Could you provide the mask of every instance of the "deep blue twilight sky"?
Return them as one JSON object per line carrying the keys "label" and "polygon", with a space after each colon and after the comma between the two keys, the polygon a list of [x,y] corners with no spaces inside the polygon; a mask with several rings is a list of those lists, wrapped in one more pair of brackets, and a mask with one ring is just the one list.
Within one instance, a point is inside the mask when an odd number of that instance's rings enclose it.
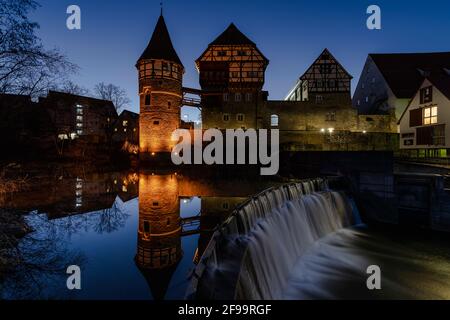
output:
{"label": "deep blue twilight sky", "polygon": [[[255,43],[270,61],[266,74],[265,89],[269,91],[270,99],[283,99],[296,80],[326,46],[354,77],[352,89],[354,89],[368,53],[446,51],[450,51],[450,1],[440,0],[414,1],[370,0],[321,1],[255,0],[251,1],[233,0],[222,1],[212,0],[164,0],[164,15],[175,47],[186,69],[183,86],[199,87],[198,76],[194,63],[210,42],[232,22]],[[47,47],[58,47],[68,55],[69,59],[79,65],[81,69],[74,81],[90,89],[98,82],[114,83],[126,89],[132,101],[129,109],[138,113],[137,74],[134,66],[137,59],[147,45],[160,12],[160,0],[136,0],[118,1],[96,0],[38,0],[41,4],[40,8],[32,14],[32,19],[41,25],[39,34]],[[69,31],[66,27],[66,8],[72,4],[80,5],[82,13],[82,31]],[[371,4],[380,5],[382,12],[382,31],[371,31],[366,28],[366,9]],[[196,120],[196,114],[186,110],[191,120]]]}

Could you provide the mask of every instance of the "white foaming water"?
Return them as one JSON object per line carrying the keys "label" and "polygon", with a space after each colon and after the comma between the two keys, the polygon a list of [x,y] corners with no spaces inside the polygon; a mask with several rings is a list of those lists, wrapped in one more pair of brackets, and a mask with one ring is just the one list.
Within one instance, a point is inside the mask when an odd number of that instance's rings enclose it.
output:
{"label": "white foaming water", "polygon": [[[245,236],[248,242],[246,252],[242,261],[240,274],[236,288],[236,299],[282,299],[285,291],[288,286],[288,282],[298,260],[317,240],[345,227],[351,226],[354,220],[352,207],[348,200],[343,194],[336,192],[324,192],[304,195],[299,198],[288,201],[282,198],[279,194],[275,193],[271,201],[276,201],[278,205],[272,206],[272,213],[256,222],[252,221],[247,224],[252,227]],[[245,216],[254,220],[257,213],[247,211]],[[284,200],[284,204],[278,202]]]}

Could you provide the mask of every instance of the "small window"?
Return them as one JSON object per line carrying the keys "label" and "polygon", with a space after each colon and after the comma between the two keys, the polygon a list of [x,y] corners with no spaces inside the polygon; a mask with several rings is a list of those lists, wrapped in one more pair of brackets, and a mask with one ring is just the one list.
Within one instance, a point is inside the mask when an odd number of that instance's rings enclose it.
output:
{"label": "small window", "polygon": [[326,121],[336,121],[336,113],[334,112],[330,112],[326,114]]}
{"label": "small window", "polygon": [[239,72],[233,71],[232,74],[232,78],[238,78],[239,76]]}
{"label": "small window", "polygon": [[317,95],[316,98],[316,104],[321,104],[323,101],[323,96],[321,95]]}
{"label": "small window", "polygon": [[224,122],[228,122],[230,119],[230,118],[229,114],[223,114],[223,120]]}
{"label": "small window", "polygon": [[149,221],[144,221],[144,233],[150,233],[150,225]]}
{"label": "small window", "polygon": [[222,204],[222,208],[226,210],[230,209],[229,208],[229,204],[225,202],[225,203]]}
{"label": "small window", "polygon": [[244,50],[238,50],[237,53],[238,56],[246,56],[247,54],[248,53]]}
{"label": "small window", "polygon": [[336,86],[336,81],[334,80],[329,80],[328,83],[328,87],[331,88],[335,88]]}
{"label": "small window", "polygon": [[224,93],[223,96],[223,101],[227,101],[226,102],[229,100],[229,96],[228,93]]}
{"label": "small window", "polygon": [[271,115],[271,126],[274,127],[275,127],[279,125],[279,119],[278,115]]}
{"label": "small window", "polygon": [[244,121],[245,117],[245,115],[243,114],[237,114],[237,121],[242,122]]}
{"label": "small window", "polygon": [[423,88],[420,91],[420,102],[421,104],[428,103],[432,102],[433,98],[432,97],[432,88],[430,85],[429,87]]}
{"label": "small window", "polygon": [[145,96],[145,106],[150,106],[151,102],[151,96],[148,92]]}
{"label": "small window", "polygon": [[218,51],[217,55],[220,57],[225,57],[227,54],[227,52],[223,50],[222,51]]}
{"label": "small window", "polygon": [[168,105],[168,109],[171,109],[171,102],[169,100]]}
{"label": "small window", "polygon": [[248,102],[252,101],[252,93],[246,93],[245,98],[246,101]]}
{"label": "small window", "polygon": [[159,206],[159,202],[155,201],[152,203],[152,206],[156,207]]}
{"label": "small window", "polygon": [[367,95],[365,98],[365,102],[368,103],[369,102],[369,98]]}
{"label": "small window", "polygon": [[158,125],[161,123],[157,120],[155,121],[153,121],[153,125]]}
{"label": "small window", "polygon": [[357,105],[360,106],[360,100],[357,100]]}
{"label": "small window", "polygon": [[123,124],[123,127],[127,127],[128,125],[128,121],[126,120],[124,120],[122,124]]}
{"label": "small window", "polygon": [[163,71],[168,71],[169,70],[169,66],[168,63],[165,62],[164,61],[162,65]]}
{"label": "small window", "polygon": [[242,98],[241,95],[241,93],[235,93],[235,100],[236,102],[240,102]]}

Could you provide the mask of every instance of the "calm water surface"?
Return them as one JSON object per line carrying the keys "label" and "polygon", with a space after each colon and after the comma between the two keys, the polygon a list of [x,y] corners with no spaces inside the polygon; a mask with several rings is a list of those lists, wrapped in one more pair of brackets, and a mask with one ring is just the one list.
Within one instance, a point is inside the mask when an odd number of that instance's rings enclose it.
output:
{"label": "calm water surface", "polygon": [[[184,299],[190,273],[207,245],[214,227],[227,216],[230,210],[250,196],[280,182],[255,179],[203,179],[174,172],[126,173],[86,173],[82,172],[60,174],[33,182],[25,191],[0,198],[0,209],[22,212],[33,231],[20,241],[17,249],[24,260],[14,271],[1,281],[0,297],[5,299]],[[382,263],[387,272],[387,283],[395,297],[450,298],[450,260],[448,244],[437,241],[422,241],[419,236],[393,237],[359,228],[357,234],[352,231],[342,232],[323,240],[300,262],[298,276],[286,297],[321,298],[355,297],[356,292],[366,292],[361,286],[366,275],[357,261]],[[65,269],[70,265],[79,265],[82,271],[82,291],[67,291]],[[419,291],[428,282],[427,292]]]}

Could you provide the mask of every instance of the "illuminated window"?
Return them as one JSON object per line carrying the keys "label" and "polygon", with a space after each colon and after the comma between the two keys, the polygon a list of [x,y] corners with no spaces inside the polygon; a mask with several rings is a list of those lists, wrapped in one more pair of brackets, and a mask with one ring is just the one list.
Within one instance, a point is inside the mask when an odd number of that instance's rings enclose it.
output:
{"label": "illuminated window", "polygon": [[77,135],[82,135],[83,134],[83,130],[77,130]]}
{"label": "illuminated window", "polygon": [[78,123],[75,125],[79,128],[82,128],[83,126],[83,124],[82,123]]}
{"label": "illuminated window", "polygon": [[279,119],[278,115],[271,115],[271,126],[274,127],[275,127],[279,125]]}
{"label": "illuminated window", "polygon": [[428,107],[423,109],[423,119],[424,119],[423,123],[424,125],[435,124],[437,123],[437,106],[432,106],[434,107]]}
{"label": "illuminated window", "polygon": [[58,137],[60,140],[67,140],[68,139],[68,135],[66,134],[59,134]]}
{"label": "illuminated window", "polygon": [[83,116],[78,116],[76,117],[77,121],[83,121]]}
{"label": "illuminated window", "polygon": [[128,121],[126,120],[123,121],[123,125],[124,127],[128,126]]}

